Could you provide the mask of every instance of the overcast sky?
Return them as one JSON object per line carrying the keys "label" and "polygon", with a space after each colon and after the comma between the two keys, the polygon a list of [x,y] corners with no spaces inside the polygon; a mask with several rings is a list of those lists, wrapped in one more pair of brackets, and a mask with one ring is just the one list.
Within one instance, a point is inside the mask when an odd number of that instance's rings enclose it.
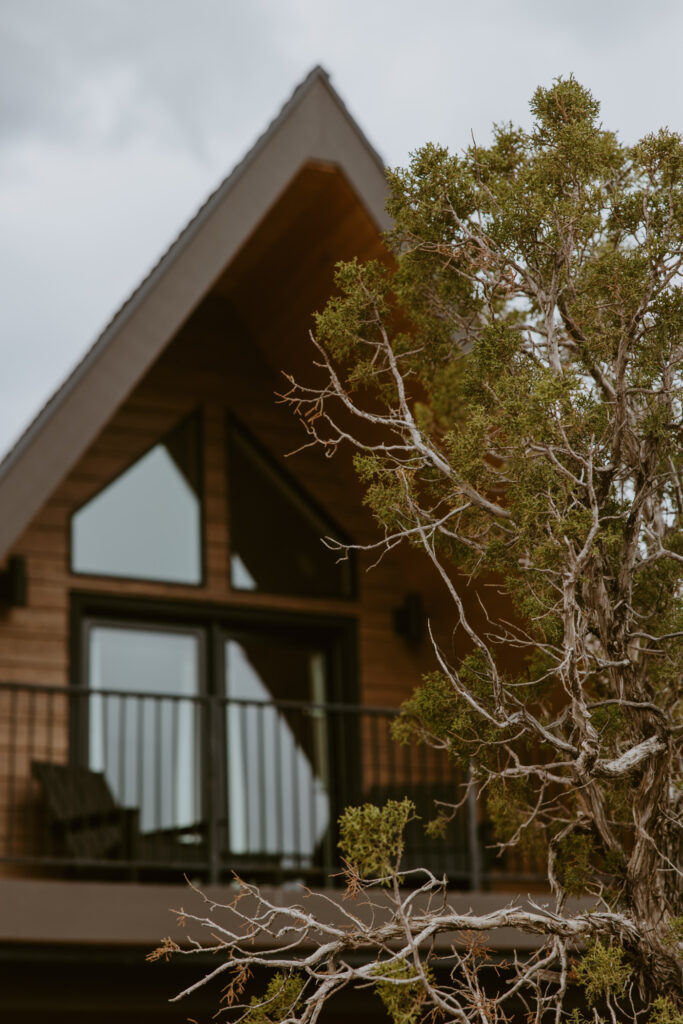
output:
{"label": "overcast sky", "polygon": [[460,150],[474,136],[485,143],[492,121],[528,122],[528,101],[535,87],[572,72],[602,101],[603,122],[628,142],[661,125],[683,131],[683,2],[668,0],[402,0],[0,0],[0,454],[7,449],[209,193],[244,154],[313,65],[322,64],[358,122],[388,164],[403,164],[411,150],[430,139]]}

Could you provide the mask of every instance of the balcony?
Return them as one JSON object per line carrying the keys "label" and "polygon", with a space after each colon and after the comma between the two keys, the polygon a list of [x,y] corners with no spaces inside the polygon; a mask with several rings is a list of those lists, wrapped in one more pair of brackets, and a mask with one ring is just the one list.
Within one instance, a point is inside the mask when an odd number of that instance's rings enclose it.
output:
{"label": "balcony", "polygon": [[[434,801],[456,798],[464,777],[445,755],[422,747],[398,747],[389,736],[396,709],[338,704],[230,699],[211,695],[195,697],[0,683],[0,715],[5,727],[0,783],[0,874],[39,877],[152,881],[177,881],[185,874],[206,884],[230,881],[233,872],[251,880],[277,884],[296,879],[312,884],[333,885],[340,869],[335,823],[347,804],[411,797],[424,821],[435,815]],[[442,841],[426,838],[421,821],[408,826],[404,867],[426,865],[460,889],[516,886],[538,879],[532,864],[494,861],[482,841],[485,832],[473,800],[459,810]]]}

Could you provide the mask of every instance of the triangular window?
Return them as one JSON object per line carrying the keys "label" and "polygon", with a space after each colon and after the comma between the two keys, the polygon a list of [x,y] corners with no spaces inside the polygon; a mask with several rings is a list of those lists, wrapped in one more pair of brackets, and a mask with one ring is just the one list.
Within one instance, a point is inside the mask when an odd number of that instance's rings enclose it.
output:
{"label": "triangular window", "polygon": [[198,585],[202,580],[202,562],[199,423],[197,415],[184,420],[157,444],[75,513],[71,522],[71,556],[73,572]]}
{"label": "triangular window", "polygon": [[277,466],[267,454],[240,429],[231,422],[228,435],[230,536],[231,550],[231,584],[234,589],[301,596],[350,598],[353,594],[351,560],[339,561],[339,554],[328,549],[320,538],[329,537],[344,542],[343,535],[302,489]]}

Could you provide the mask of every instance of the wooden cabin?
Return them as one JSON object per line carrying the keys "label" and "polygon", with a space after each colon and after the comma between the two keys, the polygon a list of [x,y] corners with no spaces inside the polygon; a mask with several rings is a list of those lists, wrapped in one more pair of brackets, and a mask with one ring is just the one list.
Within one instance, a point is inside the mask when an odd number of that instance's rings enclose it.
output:
{"label": "wooden cabin", "polygon": [[[453,767],[422,749],[398,749],[388,737],[395,711],[434,661],[424,630],[427,615],[445,633],[449,626],[439,583],[416,552],[396,550],[373,569],[362,553],[342,562],[320,542],[321,535],[363,544],[378,537],[348,458],[328,461],[317,448],[305,447],[301,425],[276,396],[286,387],[283,371],[305,380],[312,375],[311,315],[331,295],[335,262],[352,256],[385,258],[381,231],[386,227],[384,167],[320,69],[314,69],[244,160],[216,190],[0,465],[0,891],[0,956],[13,968],[6,1012],[33,1021],[184,1020],[188,1009],[168,1010],[164,1001],[183,981],[170,972],[141,974],[134,957],[168,930],[166,912],[185,873],[210,887],[229,884],[233,870],[268,884],[328,885],[337,865],[335,818],[346,803],[411,794],[424,812],[458,782]],[[448,871],[456,888],[480,890],[490,879],[474,806],[454,823],[449,843],[439,848],[416,832],[409,854]],[[29,982],[40,960],[46,988]]]}

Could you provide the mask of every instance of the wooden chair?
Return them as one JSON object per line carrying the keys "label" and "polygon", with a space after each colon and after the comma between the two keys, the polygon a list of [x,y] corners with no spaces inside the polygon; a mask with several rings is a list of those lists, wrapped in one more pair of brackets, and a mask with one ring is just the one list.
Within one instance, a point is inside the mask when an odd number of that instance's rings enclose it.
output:
{"label": "wooden chair", "polygon": [[42,784],[46,811],[59,852],[67,859],[88,860],[135,860],[137,854],[139,834],[137,809],[122,808],[115,800],[103,773],[78,765],[33,761],[31,767],[33,776]]}

